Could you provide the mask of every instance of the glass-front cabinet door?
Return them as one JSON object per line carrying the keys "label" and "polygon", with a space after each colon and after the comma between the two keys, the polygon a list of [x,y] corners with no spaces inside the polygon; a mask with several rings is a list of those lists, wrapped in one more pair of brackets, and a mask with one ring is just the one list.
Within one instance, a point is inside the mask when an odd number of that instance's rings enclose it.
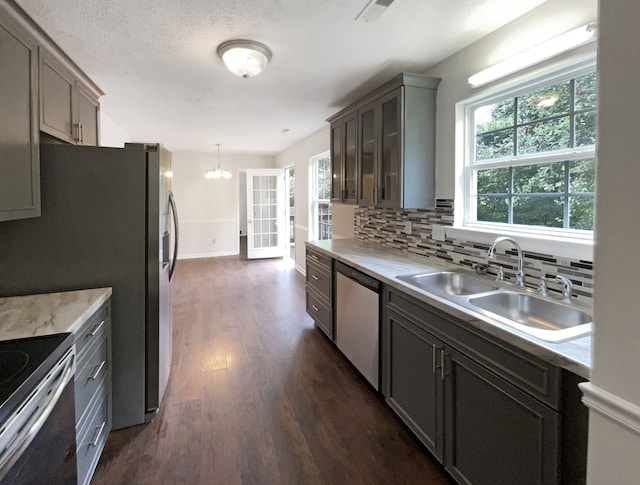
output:
{"label": "glass-front cabinet door", "polygon": [[358,129],[359,165],[359,205],[366,206],[374,205],[376,200],[376,177],[375,173],[376,167],[376,109],[377,103],[373,103],[362,108],[358,112],[358,120],[359,124]]}
{"label": "glass-front cabinet door", "polygon": [[379,203],[384,206],[397,206],[400,199],[401,158],[400,130],[401,108],[401,87],[395,91],[384,97],[380,100],[381,114],[381,131],[380,182],[380,191],[378,199]]}
{"label": "glass-front cabinet door", "polygon": [[331,200],[334,202],[340,202],[342,198],[342,148],[342,120],[338,120],[331,124],[331,151],[330,149],[332,182],[331,183]]}
{"label": "glass-front cabinet door", "polygon": [[351,203],[355,204],[357,201],[357,152],[356,148],[357,144],[357,112],[344,119],[343,125],[344,135],[344,189],[342,201],[345,203]]}

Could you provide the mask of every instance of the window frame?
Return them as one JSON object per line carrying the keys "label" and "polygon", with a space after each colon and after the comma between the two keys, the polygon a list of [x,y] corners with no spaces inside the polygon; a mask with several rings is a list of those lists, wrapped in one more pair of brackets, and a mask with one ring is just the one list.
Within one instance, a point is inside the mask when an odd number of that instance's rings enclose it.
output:
{"label": "window frame", "polygon": [[462,197],[463,204],[456,204],[462,214],[456,211],[456,228],[463,230],[467,229],[475,233],[482,232],[489,234],[505,234],[517,236],[530,236],[534,238],[546,238],[566,242],[575,242],[582,246],[586,243],[593,245],[593,231],[575,229],[480,221],[475,220],[476,208],[473,203],[473,178],[479,169],[515,167],[519,166],[596,158],[596,150],[595,145],[512,156],[488,160],[475,160],[475,146],[476,142],[474,110],[481,106],[489,105],[510,98],[521,96],[547,86],[579,77],[597,71],[595,54],[591,54],[576,61],[540,70],[530,75],[522,77],[516,81],[503,83],[496,87],[484,90],[479,94],[457,104],[458,122],[462,122],[462,170],[458,192]]}
{"label": "window frame", "polygon": [[[325,159],[329,161],[329,170],[331,170],[331,163],[330,150],[314,156],[309,159],[310,174],[309,178],[310,184],[309,197],[310,201],[309,210],[309,237],[310,240],[319,240],[321,236],[319,213],[320,205],[327,205],[331,214],[331,223],[328,225],[329,229],[329,237],[325,239],[330,239],[332,234],[332,208],[330,190],[329,193],[329,198],[325,199],[318,198],[318,163]],[[331,177],[328,178],[329,187],[331,187]]]}

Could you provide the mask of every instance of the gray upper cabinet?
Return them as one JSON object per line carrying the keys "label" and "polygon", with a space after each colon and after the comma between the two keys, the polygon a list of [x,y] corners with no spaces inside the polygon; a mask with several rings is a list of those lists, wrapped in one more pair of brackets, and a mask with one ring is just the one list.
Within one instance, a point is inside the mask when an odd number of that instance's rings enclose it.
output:
{"label": "gray upper cabinet", "polygon": [[0,9],[0,105],[2,113],[0,117],[0,221],[40,216],[40,193],[37,94],[37,44],[18,24]]}
{"label": "gray upper cabinet", "polygon": [[[346,138],[344,124],[356,111],[357,140],[356,145],[356,201],[343,195],[341,202],[357,203],[361,206],[377,206],[395,208],[410,208],[433,207],[435,203],[435,126],[436,92],[440,79],[416,74],[402,73],[376,90],[370,93],[327,120],[334,126],[342,123],[342,137],[344,141],[339,155],[346,160]],[[346,187],[345,167],[335,163],[341,172],[334,172],[332,177],[343,179],[343,191]]]}
{"label": "gray upper cabinet", "polygon": [[101,93],[91,88],[82,82],[61,62],[46,50],[41,48],[40,53],[40,131],[67,143],[98,146],[98,125],[99,107],[98,98]]}
{"label": "gray upper cabinet", "polygon": [[332,171],[332,191],[331,196],[332,201],[353,204],[357,203],[357,113],[354,111],[342,117],[331,124],[331,151],[330,151]]}
{"label": "gray upper cabinet", "polygon": [[50,141],[90,145],[99,145],[99,98],[103,93],[16,3],[0,1],[0,136],[0,221],[37,217],[41,214],[40,201],[40,173],[39,144]]}

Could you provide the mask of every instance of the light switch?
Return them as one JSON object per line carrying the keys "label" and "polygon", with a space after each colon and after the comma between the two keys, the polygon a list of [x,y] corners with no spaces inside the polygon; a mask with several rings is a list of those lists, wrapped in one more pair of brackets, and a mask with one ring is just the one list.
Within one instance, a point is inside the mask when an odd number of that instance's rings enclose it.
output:
{"label": "light switch", "polygon": [[410,221],[406,221],[405,224],[405,232],[407,235],[411,235],[412,233],[412,222]]}
{"label": "light switch", "polygon": [[435,224],[433,225],[432,226],[432,239],[438,241],[445,241],[446,237],[445,226]]}

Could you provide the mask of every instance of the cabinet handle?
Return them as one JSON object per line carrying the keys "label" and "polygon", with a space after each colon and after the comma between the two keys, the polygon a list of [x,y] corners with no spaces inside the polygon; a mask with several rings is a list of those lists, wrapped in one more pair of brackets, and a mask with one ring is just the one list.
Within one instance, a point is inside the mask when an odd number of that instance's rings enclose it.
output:
{"label": "cabinet handle", "polygon": [[106,362],[104,359],[101,364],[98,366],[96,366],[97,368],[94,372],[89,378],[89,380],[95,380],[98,376],[103,368],[106,364]]}
{"label": "cabinet handle", "polygon": [[318,307],[317,306],[312,304],[311,307],[317,312],[319,312],[320,311]]}
{"label": "cabinet handle", "polygon": [[82,123],[79,124],[80,128],[80,143],[83,144],[84,144],[84,128]]}
{"label": "cabinet handle", "polygon": [[433,349],[432,356],[432,371],[435,375],[436,372],[437,366],[437,348],[436,344],[432,344]]}
{"label": "cabinet handle", "polygon": [[91,332],[87,333],[87,337],[88,336],[92,337],[96,335],[100,329],[104,324],[106,320],[102,320],[100,323],[94,326]]}
{"label": "cabinet handle", "polygon": [[319,259],[316,255],[310,254],[309,253],[309,257],[314,260],[318,260]]}
{"label": "cabinet handle", "polygon": [[93,440],[89,444],[89,446],[95,447],[99,444],[100,438],[106,425],[106,421],[102,421],[104,422],[98,427],[96,427],[97,431]]}
{"label": "cabinet handle", "polygon": [[312,276],[310,277],[316,281],[320,280],[319,279],[316,275],[310,275]]}
{"label": "cabinet handle", "polygon": [[440,352],[441,356],[441,380],[444,381],[445,379],[445,352],[443,348]]}

